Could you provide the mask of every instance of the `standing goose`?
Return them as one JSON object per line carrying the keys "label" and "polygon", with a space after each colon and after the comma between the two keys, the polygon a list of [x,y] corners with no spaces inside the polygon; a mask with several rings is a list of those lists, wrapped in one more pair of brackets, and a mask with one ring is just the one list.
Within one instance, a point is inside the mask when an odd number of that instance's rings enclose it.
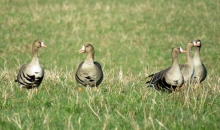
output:
{"label": "standing goose", "polygon": [[201,40],[196,40],[195,44],[196,44],[197,47],[195,48],[195,52],[193,60],[194,62],[194,70],[193,79],[195,83],[200,83],[205,80],[206,76],[207,76],[207,72],[206,68],[202,62],[200,58],[200,50],[202,45]]}
{"label": "standing goose", "polygon": [[14,81],[17,82],[20,88],[20,92],[22,89],[22,88],[33,89],[31,88],[36,88],[36,92],[42,81],[44,76],[44,70],[41,66],[39,62],[38,55],[38,49],[41,47],[47,47],[44,43],[38,40],[35,40],[32,46],[32,51],[33,55],[32,60],[29,64],[26,64],[21,67],[18,73],[17,77],[18,78]]}
{"label": "standing goose", "polygon": [[180,88],[183,84],[184,83],[184,79],[180,70],[180,68],[178,62],[178,54],[182,53],[183,52],[187,52],[180,47],[176,47],[171,50],[172,61],[172,66],[166,69],[156,73],[149,76],[147,77],[151,77],[150,81],[148,81],[145,83],[152,85],[156,90],[160,90],[165,91],[169,93],[170,93],[176,89],[176,88]]}
{"label": "standing goose", "polygon": [[90,44],[86,44],[77,52],[82,53],[88,53],[88,55],[85,61],[81,62],[80,65],[79,65],[75,75],[75,78],[77,82],[87,87],[92,87],[96,86],[96,87],[102,82],[103,78],[103,74],[101,65],[97,62],[94,62],[94,47]]}
{"label": "standing goose", "polygon": [[191,48],[198,45],[195,44],[195,42],[188,42],[186,45],[186,63],[182,65],[180,65],[180,67],[182,74],[184,78],[184,81],[185,85],[189,85],[191,83],[191,79],[193,75],[194,71],[194,65],[191,53]]}

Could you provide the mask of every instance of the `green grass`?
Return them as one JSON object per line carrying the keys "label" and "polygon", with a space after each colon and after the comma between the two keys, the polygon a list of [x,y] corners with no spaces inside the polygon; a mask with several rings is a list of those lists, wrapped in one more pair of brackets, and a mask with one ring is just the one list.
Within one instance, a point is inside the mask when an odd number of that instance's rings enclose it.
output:
{"label": "green grass", "polygon": [[[48,1],[40,0],[27,1],[23,0],[16,1],[0,0],[0,72],[0,129],[31,129],[35,130],[50,129],[54,130],[67,129],[117,129],[121,130],[134,129],[179,129],[220,129],[219,123],[220,121],[220,91],[219,87],[220,83],[219,75],[220,69],[219,63],[220,57],[219,53],[220,37],[220,4],[218,0],[209,1],[209,0],[178,1],[174,0],[167,1],[163,0],[159,1],[142,0],[100,1],[90,0],[70,1],[52,0]],[[204,81],[202,89],[192,85],[188,92],[184,88],[176,93],[170,94],[158,92],[151,88],[146,87],[145,83],[147,75],[166,68],[171,65],[170,51],[172,47],[179,46],[185,48],[186,42],[201,39],[203,44],[201,52],[202,60],[206,66],[208,71],[208,78]],[[76,52],[81,48],[83,44],[88,42],[93,44],[95,48],[95,60],[101,63],[105,75],[104,80],[97,91],[84,88],[82,92],[77,91],[78,86],[74,78],[75,71],[80,62],[84,60],[87,56]],[[39,89],[38,93],[34,93],[33,90],[20,92],[18,87],[14,80],[19,69],[24,64],[30,62],[31,58],[31,45],[35,39],[43,40],[48,47],[44,49],[39,49],[39,56],[41,63],[45,69],[45,77]],[[179,55],[179,63],[183,64],[185,61],[185,55]],[[122,80],[119,77],[119,71],[123,72]]]}

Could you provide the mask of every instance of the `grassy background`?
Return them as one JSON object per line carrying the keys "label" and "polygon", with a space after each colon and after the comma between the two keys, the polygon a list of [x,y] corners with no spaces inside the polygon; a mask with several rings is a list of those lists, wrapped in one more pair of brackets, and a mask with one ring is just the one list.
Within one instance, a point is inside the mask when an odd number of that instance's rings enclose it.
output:
{"label": "grassy background", "polygon": [[[220,115],[219,109],[220,103],[219,75],[220,69],[219,63],[220,57],[219,52],[220,28],[220,4],[218,0],[190,0],[180,1],[172,0],[168,1],[164,0],[157,1],[143,0],[136,1],[132,0],[109,1],[101,0],[82,0],[78,1],[74,0],[68,0],[64,1],[58,0],[39,1],[35,0],[30,1],[20,0],[0,0],[0,64],[0,94],[1,98],[0,103],[0,129],[113,129],[196,129],[219,129]],[[184,89],[176,93],[171,94],[161,93],[145,86],[145,77],[150,74],[170,66],[171,62],[170,53],[172,47],[179,46],[185,49],[186,42],[201,39],[203,44],[201,52],[202,60],[206,66],[208,71],[208,76],[203,85],[203,89],[192,85],[188,92]],[[83,44],[88,42],[93,44],[95,48],[95,60],[101,63],[105,76],[104,80],[97,91],[83,88],[82,93],[77,90],[78,86],[73,78],[78,64],[86,58],[86,55],[82,55],[77,52]],[[45,77],[41,85],[37,94],[32,91],[26,91],[20,92],[14,80],[19,69],[24,64],[30,62],[31,58],[31,45],[36,38],[44,41],[48,48],[39,50],[39,56],[41,63],[45,69]],[[185,56],[180,54],[179,61],[182,65],[185,61]],[[121,71],[123,74],[121,79],[119,75]]]}

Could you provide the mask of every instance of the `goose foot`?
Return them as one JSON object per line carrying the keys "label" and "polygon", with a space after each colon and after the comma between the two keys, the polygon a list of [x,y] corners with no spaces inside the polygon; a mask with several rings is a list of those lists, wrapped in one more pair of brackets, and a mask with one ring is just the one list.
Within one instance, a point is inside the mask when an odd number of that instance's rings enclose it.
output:
{"label": "goose foot", "polygon": [[37,93],[38,92],[38,88],[35,88],[35,92]]}
{"label": "goose foot", "polygon": [[78,92],[81,92],[82,91],[82,87],[78,87]]}
{"label": "goose foot", "polygon": [[98,91],[98,89],[99,88],[95,87],[94,86],[93,91]]}
{"label": "goose foot", "polygon": [[198,87],[203,87],[203,85],[204,84],[200,83],[199,82]]}

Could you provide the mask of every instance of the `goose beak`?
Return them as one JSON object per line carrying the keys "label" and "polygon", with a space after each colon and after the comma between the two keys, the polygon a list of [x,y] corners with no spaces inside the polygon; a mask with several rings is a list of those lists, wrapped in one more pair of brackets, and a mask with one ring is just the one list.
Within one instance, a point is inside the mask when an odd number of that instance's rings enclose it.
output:
{"label": "goose beak", "polygon": [[85,46],[83,44],[83,47],[77,52],[81,53],[85,53]]}
{"label": "goose beak", "polygon": [[42,41],[41,43],[41,47],[46,48],[47,47]]}
{"label": "goose beak", "polygon": [[187,50],[183,50],[180,46],[180,51],[181,53],[185,53],[186,51]]}

